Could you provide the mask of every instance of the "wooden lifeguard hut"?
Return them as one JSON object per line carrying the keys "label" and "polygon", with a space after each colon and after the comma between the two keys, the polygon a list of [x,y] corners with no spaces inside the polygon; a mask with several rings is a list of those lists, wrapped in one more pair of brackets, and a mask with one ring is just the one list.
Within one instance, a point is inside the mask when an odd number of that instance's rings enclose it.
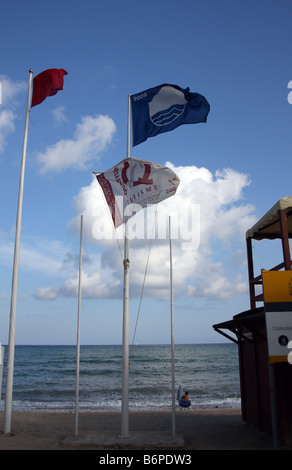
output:
{"label": "wooden lifeguard hut", "polygon": [[[246,241],[250,305],[249,309],[236,315],[230,320],[212,326],[214,330],[238,344],[241,397],[242,419],[254,425],[260,430],[273,436],[275,442],[292,447],[292,365],[289,361],[289,349],[292,345],[292,274],[286,272],[291,270],[291,259],[289,241],[292,237],[292,196],[279,200],[255,225],[246,232]],[[282,259],[276,266],[255,275],[254,270],[253,241],[270,240],[279,239],[282,246]],[[285,325],[271,328],[279,341],[284,337],[285,347],[281,348],[279,344],[275,346],[280,348],[280,352],[273,356],[271,352],[272,345],[266,316],[272,311],[275,319],[280,318],[285,314]],[[272,295],[265,290],[263,278],[268,273],[277,277],[277,285],[272,285]]]}

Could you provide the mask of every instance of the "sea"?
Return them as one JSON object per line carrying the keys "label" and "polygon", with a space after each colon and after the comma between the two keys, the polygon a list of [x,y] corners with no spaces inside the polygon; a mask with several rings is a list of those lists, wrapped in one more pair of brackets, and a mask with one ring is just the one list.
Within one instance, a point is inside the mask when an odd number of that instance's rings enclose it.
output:
{"label": "sea", "polygon": [[[76,401],[76,361],[77,353],[76,346],[15,346],[13,393],[13,408],[21,410],[74,410]],[[192,344],[175,346],[174,361],[175,391],[181,386],[184,391],[188,391],[193,408],[207,409],[214,408],[241,408],[238,356],[237,346],[233,343],[223,344]],[[129,375],[129,410],[166,410],[172,408],[172,372],[171,349],[169,345],[134,345],[130,350]],[[122,366],[122,346],[80,346],[78,410],[121,410]],[[3,366],[3,375],[0,408],[4,409],[6,379],[7,347],[5,347]]]}

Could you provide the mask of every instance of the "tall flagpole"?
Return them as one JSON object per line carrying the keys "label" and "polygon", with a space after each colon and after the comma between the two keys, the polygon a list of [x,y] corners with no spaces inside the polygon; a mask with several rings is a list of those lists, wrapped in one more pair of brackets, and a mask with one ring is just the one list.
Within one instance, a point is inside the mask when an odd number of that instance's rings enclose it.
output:
{"label": "tall flagpole", "polygon": [[[125,438],[129,437],[129,270],[130,266],[129,255],[128,230],[128,218],[125,223],[124,257],[124,282],[123,305],[123,359],[122,382],[122,398],[121,421],[121,437]],[[128,95],[128,109],[127,132],[127,158],[130,158],[130,95]]]}
{"label": "tall flagpole", "polygon": [[78,306],[77,329],[77,348],[76,357],[77,355],[76,364],[76,382],[75,403],[75,435],[78,436],[78,422],[79,400],[79,382],[80,348],[80,317],[81,295],[81,287],[82,265],[82,245],[83,223],[83,215],[81,215],[80,226],[80,244],[79,267],[79,274],[78,297]]}
{"label": "tall flagpole", "polygon": [[25,166],[26,153],[30,106],[31,100],[32,78],[33,71],[29,69],[29,75],[27,101],[24,134],[22,156],[20,179],[18,200],[18,204],[16,224],[15,242],[13,267],[12,288],[11,297],[10,320],[7,367],[6,390],[5,402],[4,425],[4,433],[10,433],[11,429],[12,390],[13,386],[14,360],[15,344],[15,329],[16,311],[17,295],[18,273],[19,248],[20,242],[21,223],[22,213],[23,193]]}
{"label": "tall flagpole", "polygon": [[171,360],[172,382],[172,436],[175,436],[176,431],[175,430],[175,372],[174,349],[174,331],[173,308],[173,286],[172,263],[172,249],[171,226],[171,217],[169,217],[169,232],[170,254],[170,282],[171,304]]}

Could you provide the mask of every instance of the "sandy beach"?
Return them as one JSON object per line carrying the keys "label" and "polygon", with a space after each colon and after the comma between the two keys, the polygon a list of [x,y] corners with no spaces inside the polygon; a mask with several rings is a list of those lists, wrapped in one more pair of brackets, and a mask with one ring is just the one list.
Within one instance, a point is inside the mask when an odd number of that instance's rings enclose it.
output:
{"label": "sandy beach", "polygon": [[[129,422],[130,438],[125,442],[119,437],[121,426],[121,412],[79,412],[78,427],[78,435],[75,437],[75,412],[12,411],[11,434],[3,434],[3,424],[0,436],[0,450],[77,450],[104,449],[115,450],[134,449],[161,450],[165,449],[188,450],[273,450],[273,442],[271,437],[259,431],[254,427],[242,421],[240,409],[212,409],[202,410],[176,411],[175,420],[175,438],[172,437],[172,418],[171,411],[140,411],[130,412]],[[0,417],[3,423],[3,410]]]}

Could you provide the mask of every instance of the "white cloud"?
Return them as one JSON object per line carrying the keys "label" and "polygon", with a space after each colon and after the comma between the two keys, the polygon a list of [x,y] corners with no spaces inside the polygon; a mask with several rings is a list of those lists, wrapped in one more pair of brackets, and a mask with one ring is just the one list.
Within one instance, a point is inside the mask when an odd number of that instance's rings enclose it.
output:
{"label": "white cloud", "polygon": [[[175,296],[195,296],[224,299],[234,295],[245,293],[247,289],[245,267],[235,267],[232,260],[244,244],[246,230],[255,223],[254,207],[244,203],[243,192],[249,181],[248,176],[231,169],[224,169],[213,174],[207,169],[194,166],[178,167],[166,162],[180,178],[180,185],[175,196],[168,199],[157,205],[156,238],[152,243],[146,280],[144,295],[162,299],[169,298],[169,257],[168,218],[171,214],[173,241],[173,269]],[[115,231],[103,196],[95,177],[92,182],[88,187],[83,187],[75,198],[74,205],[77,216],[70,223],[70,230],[78,233],[80,226],[80,214],[84,216],[84,239],[96,243],[104,250],[100,260],[100,268],[84,276],[84,289],[87,297],[114,297],[122,294],[123,272],[123,226]],[[131,295],[139,297],[144,277],[155,211],[155,206],[135,214],[130,223],[130,232],[133,236],[130,242],[130,271]],[[55,291],[60,296],[77,295],[77,279],[70,279]],[[113,236],[114,233],[118,239],[119,246]]]}
{"label": "white cloud", "polygon": [[[19,267],[25,271],[36,272],[46,276],[55,276],[62,277],[66,276],[63,265],[63,259],[69,251],[69,247],[56,240],[52,240],[42,239],[38,237],[32,237],[22,236],[21,241],[19,259]],[[14,245],[14,239],[6,234],[0,234],[0,255],[1,265],[7,266],[11,266],[13,261]]]}
{"label": "white cloud", "polygon": [[40,172],[44,174],[49,171],[60,171],[67,168],[86,169],[88,164],[93,161],[99,159],[99,155],[111,141],[116,128],[112,119],[107,116],[99,115],[97,116],[88,116],[82,117],[81,122],[76,126],[76,130],[72,139],[64,139],[59,141],[55,144],[47,148],[46,152],[37,154],[37,158],[40,168]]}
{"label": "white cloud", "polygon": [[4,75],[0,75],[0,79],[2,91],[2,102],[1,104],[6,107],[8,106],[15,105],[15,101],[19,94],[26,90],[28,85],[25,82],[21,81],[14,81],[12,80],[8,77]]}
{"label": "white cloud", "polygon": [[[213,175],[209,170],[193,166],[179,167],[167,163],[179,177],[181,182],[176,195],[158,204],[157,208],[155,240],[151,240],[153,223],[155,214],[155,207],[138,212],[130,221],[130,232],[133,236],[130,242],[130,281],[132,297],[139,297],[144,280],[147,258],[151,246],[144,296],[160,299],[169,299],[169,259],[168,216],[171,214],[173,246],[173,272],[175,296],[191,296],[224,299],[247,292],[246,275],[246,267],[236,261],[244,246],[245,231],[255,223],[254,207],[244,203],[243,194],[244,189],[249,183],[247,176],[232,170],[224,170]],[[111,219],[103,196],[97,181],[94,177],[90,185],[81,189],[74,201],[74,207],[77,215],[69,224],[72,232],[80,233],[80,213],[84,216],[84,240],[94,252],[98,247],[98,253],[91,254],[91,250],[87,248],[89,254],[85,254],[82,278],[82,298],[115,298],[123,296],[123,227],[114,233]],[[34,297],[44,300],[55,300],[59,297],[68,297],[77,296],[78,286],[78,275],[77,256],[69,246],[55,240],[45,240],[38,237],[22,237],[19,268],[55,279],[56,286],[41,285]],[[0,237],[0,257],[2,265],[11,266],[12,262],[14,244],[12,238],[3,232]],[[96,239],[96,235],[107,234],[104,238]],[[116,240],[112,234],[116,234],[120,238]]]}
{"label": "white cloud", "polygon": [[[119,281],[115,281],[107,282],[107,279],[102,277],[102,274],[95,272],[91,274],[87,274],[86,272],[82,272],[82,297],[87,298],[112,298],[119,297],[121,294],[119,285]],[[64,284],[60,289],[60,294],[66,297],[77,296],[79,279],[77,277],[66,280]]]}
{"label": "white cloud", "polygon": [[17,102],[16,100],[19,94],[23,92],[26,86],[24,82],[14,82],[4,75],[0,75],[1,90],[0,103],[0,152],[3,152],[6,146],[7,139],[15,130],[15,120],[17,119],[17,115],[15,109],[17,106]]}
{"label": "white cloud", "polygon": [[[102,278],[101,274],[97,272],[90,274],[83,271],[81,276],[82,284],[82,298],[89,298],[93,299],[104,298],[116,298],[121,296],[121,287],[119,281],[111,281],[107,282],[107,280]],[[77,297],[78,294],[79,278],[77,275],[76,277],[67,279],[62,286],[39,288],[34,297],[40,300],[55,300],[58,296],[67,297]]]}
{"label": "white cloud", "polygon": [[66,122],[68,121],[67,117],[65,113],[65,106],[60,106],[51,111],[52,112],[53,118],[56,123],[57,124],[61,123]]}
{"label": "white cloud", "polygon": [[210,298],[215,297],[222,300],[230,297],[234,295],[245,294],[247,293],[247,285],[240,273],[232,279],[228,279],[224,273],[224,271],[222,263],[213,263],[206,265],[203,274],[198,274],[196,285],[187,285],[187,294],[191,296],[200,297],[206,297]]}
{"label": "white cloud", "polygon": [[16,118],[16,115],[10,110],[5,110],[5,109],[0,112],[0,152],[3,152],[6,145],[6,139],[9,135],[9,134],[13,133],[15,129],[14,122]]}
{"label": "white cloud", "polygon": [[55,300],[58,296],[58,289],[53,288],[49,287],[45,287],[47,288],[39,288],[36,294],[35,293],[35,298],[41,300]]}

